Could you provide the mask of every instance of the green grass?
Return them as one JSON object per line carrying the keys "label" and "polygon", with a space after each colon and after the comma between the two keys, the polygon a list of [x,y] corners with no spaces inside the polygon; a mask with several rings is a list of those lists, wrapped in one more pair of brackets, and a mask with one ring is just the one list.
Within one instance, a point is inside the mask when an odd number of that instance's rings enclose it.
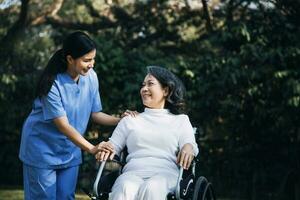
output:
{"label": "green grass", "polygon": [[[23,194],[23,190],[19,188],[3,188],[5,189],[0,188],[0,199],[3,200],[23,200],[24,198]],[[90,199],[87,195],[80,192],[79,191],[76,195],[75,199],[78,200],[90,200]]]}
{"label": "green grass", "polygon": [[[20,188],[1,188],[0,186],[0,200],[22,200],[24,199],[23,194],[23,190]],[[90,200],[90,198],[85,194],[81,192],[77,192],[75,198],[77,200]],[[223,199],[217,198],[220,200],[231,200],[229,199]]]}

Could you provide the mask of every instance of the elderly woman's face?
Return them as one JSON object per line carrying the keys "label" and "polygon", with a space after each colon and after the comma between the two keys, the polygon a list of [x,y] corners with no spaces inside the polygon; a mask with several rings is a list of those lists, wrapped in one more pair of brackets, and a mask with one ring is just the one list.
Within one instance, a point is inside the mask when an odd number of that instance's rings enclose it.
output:
{"label": "elderly woman's face", "polygon": [[153,76],[150,74],[148,74],[145,78],[142,85],[140,92],[141,96],[144,106],[155,109],[163,109],[165,104],[165,100],[168,94],[168,90],[165,88],[163,88],[159,81]]}

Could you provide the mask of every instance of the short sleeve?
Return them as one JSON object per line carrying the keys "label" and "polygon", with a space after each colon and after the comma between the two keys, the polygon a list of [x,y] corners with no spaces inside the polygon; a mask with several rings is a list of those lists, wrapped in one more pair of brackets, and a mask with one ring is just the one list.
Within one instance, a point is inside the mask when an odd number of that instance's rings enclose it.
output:
{"label": "short sleeve", "polygon": [[126,144],[126,140],[128,135],[129,130],[128,132],[126,124],[126,118],[128,117],[125,117],[119,122],[117,126],[113,132],[112,136],[109,139],[112,144],[113,144],[116,151],[116,154],[119,155],[120,153],[124,148]]}
{"label": "short sleeve", "polygon": [[91,72],[92,79],[92,83],[94,87],[94,89],[92,101],[92,110],[90,111],[95,112],[100,112],[102,110],[102,106],[101,101],[99,89],[99,83],[97,75],[95,71],[93,69]]}
{"label": "short sleeve", "polygon": [[102,107],[100,95],[99,91],[97,90],[98,91],[94,94],[92,102],[92,112],[100,112],[102,109]]}
{"label": "short sleeve", "polygon": [[44,120],[48,120],[63,116],[66,116],[66,112],[63,106],[60,94],[58,89],[55,83],[54,83],[51,88],[47,96],[43,96],[41,100],[42,102],[42,107]]}
{"label": "short sleeve", "polygon": [[182,118],[182,123],[180,131],[181,130],[182,130],[181,134],[179,138],[179,144],[180,150],[185,144],[190,143],[193,147],[195,157],[198,154],[199,150],[197,144],[195,140],[194,130],[187,115],[183,115]]}

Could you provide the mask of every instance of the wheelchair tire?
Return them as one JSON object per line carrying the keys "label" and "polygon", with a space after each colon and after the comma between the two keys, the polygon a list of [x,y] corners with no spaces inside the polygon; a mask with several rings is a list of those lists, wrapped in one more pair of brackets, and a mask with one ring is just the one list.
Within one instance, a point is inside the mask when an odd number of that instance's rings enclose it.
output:
{"label": "wheelchair tire", "polygon": [[192,199],[195,200],[216,200],[216,198],[213,190],[212,185],[205,177],[202,176],[197,179],[194,190],[193,197]]}

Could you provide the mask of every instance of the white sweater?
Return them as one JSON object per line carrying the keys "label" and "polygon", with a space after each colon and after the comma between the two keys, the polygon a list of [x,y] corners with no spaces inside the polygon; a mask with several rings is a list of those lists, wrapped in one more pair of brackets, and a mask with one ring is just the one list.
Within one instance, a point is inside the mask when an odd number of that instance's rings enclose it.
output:
{"label": "white sweater", "polygon": [[122,172],[129,172],[137,174],[146,178],[160,172],[164,172],[171,173],[178,176],[178,167],[176,163],[177,155],[179,151],[183,146],[184,144],[189,143],[193,145],[194,153],[196,156],[198,153],[198,149],[195,141],[194,132],[190,122],[188,116],[183,114],[177,115],[171,114],[167,109],[151,109],[145,108],[145,111],[136,117],[126,117],[121,120],[111,136],[110,140],[113,144],[118,155],[126,145],[128,150],[128,155],[126,159],[127,164],[126,164]]}

